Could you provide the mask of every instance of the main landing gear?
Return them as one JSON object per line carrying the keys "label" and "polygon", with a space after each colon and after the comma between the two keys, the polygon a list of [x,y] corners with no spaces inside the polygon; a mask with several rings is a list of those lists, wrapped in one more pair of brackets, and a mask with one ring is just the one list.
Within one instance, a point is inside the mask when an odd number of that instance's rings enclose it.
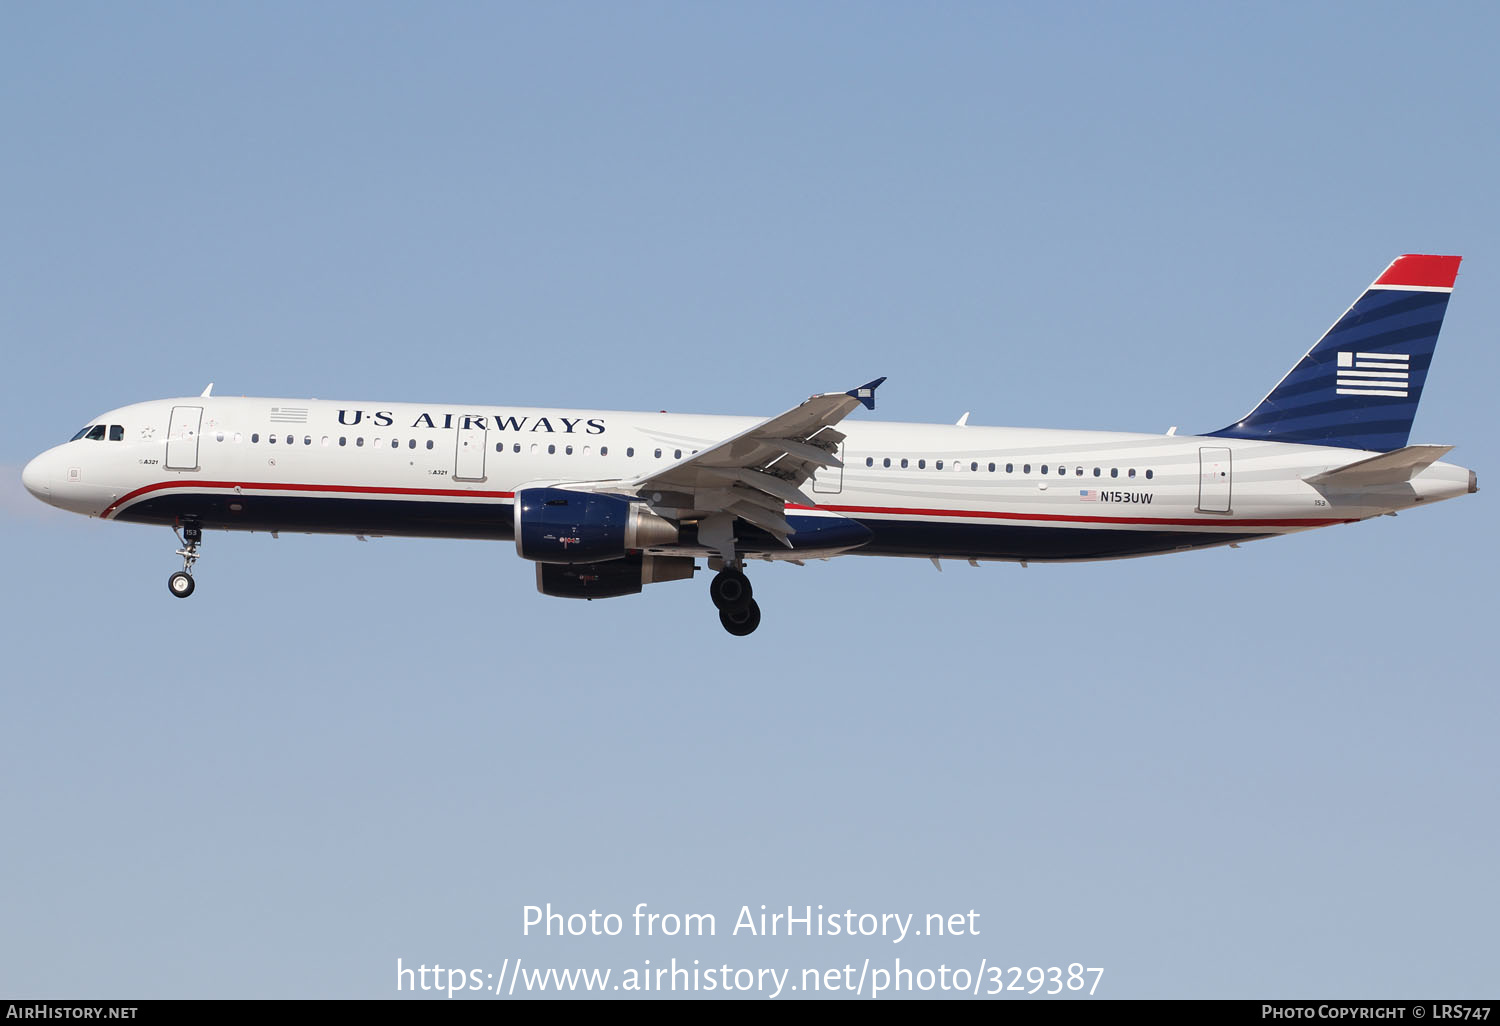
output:
{"label": "main landing gear", "polygon": [[719,612],[720,621],[726,631],[735,636],[746,636],[755,631],[760,624],[761,614],[757,603],[753,600],[750,580],[739,567],[726,566],[713,579],[710,585],[710,597]]}
{"label": "main landing gear", "polygon": [[192,570],[194,564],[200,557],[199,548],[202,538],[202,530],[197,524],[184,524],[180,533],[176,527],[172,528],[182,546],[175,553],[184,558],[184,569],[169,576],[168,586],[171,593],[176,597],[185,598],[193,593],[195,586]]}

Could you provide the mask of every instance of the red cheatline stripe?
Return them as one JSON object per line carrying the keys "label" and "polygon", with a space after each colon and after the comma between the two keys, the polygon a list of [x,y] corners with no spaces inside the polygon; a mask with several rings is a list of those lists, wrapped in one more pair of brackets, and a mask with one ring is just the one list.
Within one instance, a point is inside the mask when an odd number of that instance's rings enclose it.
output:
{"label": "red cheatline stripe", "polygon": [[[788,510],[824,511],[837,513],[973,519],[1177,526],[1312,527],[1353,521],[1343,518],[1248,519],[1116,517],[995,511],[863,506],[786,504]],[[106,518],[124,505],[145,494],[173,488],[239,489],[253,491],[293,491],[347,494],[509,499],[514,497],[514,492],[455,489],[436,489],[316,484],[291,484],[177,480],[152,484],[132,491],[106,508],[100,516]]]}
{"label": "red cheatline stripe", "polygon": [[1461,256],[1446,256],[1409,254],[1398,257],[1374,284],[1377,285],[1451,289],[1454,285],[1461,260]]}
{"label": "red cheatline stripe", "polygon": [[103,511],[100,518],[106,518],[122,506],[145,494],[161,490],[177,488],[234,489],[253,491],[300,491],[351,494],[375,494],[480,498],[513,498],[513,492],[471,490],[463,489],[436,489],[317,484],[285,484],[188,480],[184,479],[157,483],[134,490],[113,503]]}
{"label": "red cheatline stripe", "polygon": [[[1090,523],[1129,524],[1176,526],[1294,526],[1320,526],[1354,521],[1343,518],[1239,519],[1221,519],[1205,517],[1201,519],[1130,517],[1108,517],[1014,512],[829,505],[820,505],[817,509],[846,513],[1031,521],[1056,521]],[[806,506],[789,505],[789,509],[812,509]]]}

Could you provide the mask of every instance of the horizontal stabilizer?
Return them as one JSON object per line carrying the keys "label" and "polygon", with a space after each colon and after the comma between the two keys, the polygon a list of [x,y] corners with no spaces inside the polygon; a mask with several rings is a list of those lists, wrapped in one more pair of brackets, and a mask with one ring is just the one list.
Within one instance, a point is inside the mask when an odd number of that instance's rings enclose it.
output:
{"label": "horizontal stabilizer", "polygon": [[1399,484],[1409,481],[1449,452],[1454,446],[1432,445],[1411,445],[1304,478],[1312,485],[1345,488],[1359,488],[1376,485]]}

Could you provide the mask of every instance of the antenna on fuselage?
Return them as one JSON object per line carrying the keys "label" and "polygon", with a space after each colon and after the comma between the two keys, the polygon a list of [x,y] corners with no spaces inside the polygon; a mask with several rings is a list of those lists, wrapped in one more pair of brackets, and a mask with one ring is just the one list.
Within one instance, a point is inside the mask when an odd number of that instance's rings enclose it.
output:
{"label": "antenna on fuselage", "polygon": [[210,382],[200,395],[200,397],[211,397],[212,388],[214,387],[213,382]]}

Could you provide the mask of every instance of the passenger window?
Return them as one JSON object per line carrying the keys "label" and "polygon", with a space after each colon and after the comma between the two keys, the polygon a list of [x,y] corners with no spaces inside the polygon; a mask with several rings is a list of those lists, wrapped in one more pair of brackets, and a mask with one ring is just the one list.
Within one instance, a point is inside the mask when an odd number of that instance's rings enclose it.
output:
{"label": "passenger window", "polygon": [[340,436],[338,442],[340,447],[346,446],[347,440],[347,436]]}
{"label": "passenger window", "polygon": [[996,469],[996,464],[992,462],[988,464],[988,472],[994,473]]}
{"label": "passenger window", "polygon": [[380,447],[382,439],[378,436],[373,438],[371,443],[372,447]]}
{"label": "passenger window", "polygon": [[1153,478],[1154,474],[1152,470],[1148,469],[1145,473],[1145,477],[1149,480]]}
{"label": "passenger window", "polygon": [[[120,425],[111,425],[109,429],[109,441],[122,441],[124,437],[124,428]],[[220,432],[219,440],[223,441],[223,434]]]}
{"label": "passenger window", "polygon": [[1111,468],[1111,478],[1118,478],[1118,468]]}
{"label": "passenger window", "polygon": [[251,438],[251,443],[254,444],[259,442],[259,437],[258,433],[252,433]]}
{"label": "passenger window", "polygon": [[330,436],[322,436],[320,443],[321,447],[328,447],[330,444]]}
{"label": "passenger window", "polygon": [[891,465],[891,462],[890,458],[883,458],[883,467],[888,469]]}
{"label": "passenger window", "polygon": [[1005,467],[1005,473],[1010,474],[1014,472],[1014,464],[1008,462]]}
{"label": "passenger window", "polygon": [[1023,464],[1023,474],[1029,475],[1031,472],[1031,464]]}
{"label": "passenger window", "polygon": [[400,444],[399,439],[392,438],[391,443],[391,449],[398,449]]}
{"label": "passenger window", "polygon": [[356,447],[363,447],[364,443],[364,440],[362,436],[358,436],[356,439]]}
{"label": "passenger window", "polygon": [[679,459],[682,457],[682,450],[676,449],[674,452],[674,458]]}
{"label": "passenger window", "polygon": [[556,453],[556,448],[555,444],[549,444],[547,447],[547,453],[550,455]]}
{"label": "passenger window", "polygon": [[977,473],[978,467],[978,461],[971,461],[970,470]]}
{"label": "passenger window", "polygon": [[634,447],[627,447],[626,454],[627,458],[633,457],[634,453]]}
{"label": "passenger window", "polygon": [[242,434],[236,431],[233,436],[233,442],[236,444],[240,444],[242,441]]}
{"label": "passenger window", "polygon": [[1076,476],[1083,476],[1084,472],[1084,468],[1080,466],[1076,468]]}
{"label": "passenger window", "polygon": [[1097,477],[1101,476],[1101,468],[1095,467],[1093,470],[1093,476]]}
{"label": "passenger window", "polygon": [[909,462],[907,458],[902,458],[900,462],[901,469],[907,469],[909,465]]}
{"label": "passenger window", "polygon": [[926,463],[925,459],[919,459],[918,464],[918,469],[926,469]]}
{"label": "passenger window", "polygon": [[267,439],[267,444],[276,444],[276,436],[273,434],[268,434]]}
{"label": "passenger window", "polygon": [[498,442],[500,443],[496,443],[495,450],[498,453],[502,453],[505,447],[503,442]]}
{"label": "passenger window", "polygon": [[[215,432],[215,441],[221,443],[225,440],[225,436],[223,432]],[[114,440],[120,440],[118,439],[111,439]]]}
{"label": "passenger window", "polygon": [[1130,468],[1128,471],[1128,477],[1131,479],[1135,478],[1136,474],[1135,468]]}
{"label": "passenger window", "polygon": [[430,439],[426,441],[426,449],[431,450],[434,448],[434,442]]}
{"label": "passenger window", "polygon": [[1047,475],[1049,471],[1048,465],[1041,465],[1040,470],[1041,475]]}
{"label": "passenger window", "polygon": [[573,455],[573,445],[567,445],[564,450],[566,455]]}
{"label": "passenger window", "polygon": [[654,450],[654,457],[658,459],[662,457],[662,451],[659,447]]}
{"label": "passenger window", "polygon": [[942,470],[944,465],[942,460],[937,460],[935,463],[935,469]]}
{"label": "passenger window", "polygon": [[866,462],[867,468],[871,468],[874,466],[874,462],[873,457],[867,457]]}
{"label": "passenger window", "polygon": [[600,451],[600,456],[608,456],[608,446],[601,446]]}

